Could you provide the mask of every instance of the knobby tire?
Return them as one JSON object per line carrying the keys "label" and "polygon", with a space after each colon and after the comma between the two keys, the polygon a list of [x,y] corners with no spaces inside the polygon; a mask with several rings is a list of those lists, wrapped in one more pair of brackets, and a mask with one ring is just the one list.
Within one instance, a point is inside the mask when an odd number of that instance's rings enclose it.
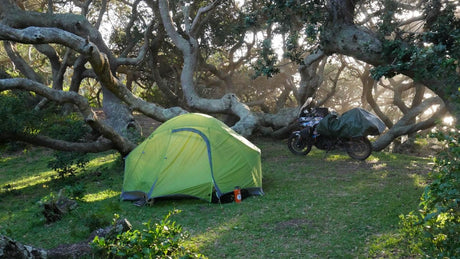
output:
{"label": "knobby tire", "polygon": [[359,138],[354,138],[349,141],[346,146],[346,150],[349,156],[353,158],[354,159],[360,160],[364,160],[368,158],[371,155],[372,151],[372,145],[370,141],[366,137],[363,137]]}
{"label": "knobby tire", "polygon": [[291,134],[289,138],[288,139],[288,148],[293,154],[298,155],[306,155],[311,151],[312,147],[312,145],[307,143],[307,141],[305,140],[301,140],[301,136],[300,136],[297,134]]}

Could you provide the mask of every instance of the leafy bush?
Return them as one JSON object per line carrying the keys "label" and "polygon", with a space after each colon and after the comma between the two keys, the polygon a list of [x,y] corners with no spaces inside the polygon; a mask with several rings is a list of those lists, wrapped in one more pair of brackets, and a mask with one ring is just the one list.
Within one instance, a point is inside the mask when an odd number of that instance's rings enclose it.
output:
{"label": "leafy bush", "polygon": [[[136,229],[127,231],[118,235],[113,239],[109,237],[107,239],[96,236],[92,242],[92,247],[99,253],[103,253],[106,257],[111,258],[119,257],[126,258],[204,258],[204,256],[194,253],[188,249],[181,246],[181,243],[188,235],[182,232],[182,227],[169,219],[173,213],[178,213],[177,209],[176,211],[168,213],[163,220],[158,223],[152,224],[151,221],[142,224],[146,227],[141,231]],[[114,218],[114,223],[118,220]]]}
{"label": "leafy bush", "polygon": [[421,198],[419,213],[413,212],[408,215],[401,217],[401,228],[403,236],[407,244],[407,249],[416,254],[425,254],[431,257],[444,258],[460,258],[460,148],[459,141],[460,131],[456,130],[447,134],[443,133],[437,133],[433,136],[447,144],[447,148],[436,157],[434,170],[429,174],[432,181],[426,188]]}
{"label": "leafy bush", "polygon": [[[0,123],[0,132],[10,133],[23,132],[27,133],[31,133],[35,132],[34,125],[40,125],[39,111],[34,110],[32,104],[30,94],[22,92],[5,91],[0,93],[0,116],[2,123]],[[19,104],[25,104],[23,105],[17,105]]]}
{"label": "leafy bush", "polygon": [[[84,122],[77,114],[71,114],[70,115],[61,117],[62,116],[50,116],[47,118],[49,126],[43,130],[46,134],[54,138],[60,139],[73,142],[77,142],[85,138],[85,137],[90,131]],[[76,152],[56,151],[53,153],[54,159],[48,162],[48,167],[57,172],[61,178],[65,177],[67,175],[73,175],[80,170],[86,167],[89,161],[89,159],[86,153]]]}
{"label": "leafy bush", "polygon": [[[0,92],[0,117],[3,121],[0,125],[0,133],[7,135],[10,134],[18,134],[34,136],[39,134],[58,139],[75,142],[80,141],[86,137],[90,131],[89,127],[85,123],[79,115],[74,113],[69,115],[63,116],[61,110],[61,106],[52,103],[44,109],[38,110],[34,109],[35,103],[32,96],[28,93],[12,91]],[[66,152],[58,151],[54,153],[55,159],[49,162],[48,167],[56,171],[62,177],[69,174],[72,175],[80,169],[84,168],[89,161],[85,154],[74,152]],[[13,142],[8,145],[13,148],[18,145]],[[18,105],[20,103],[25,105]]]}

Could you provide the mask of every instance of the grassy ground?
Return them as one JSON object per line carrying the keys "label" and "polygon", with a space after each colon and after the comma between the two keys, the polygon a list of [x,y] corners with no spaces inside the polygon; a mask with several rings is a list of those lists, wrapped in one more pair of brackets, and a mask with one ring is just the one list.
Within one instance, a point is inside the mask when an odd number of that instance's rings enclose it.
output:
{"label": "grassy ground", "polygon": [[[127,218],[136,228],[141,228],[143,222],[160,220],[171,210],[178,209],[182,211],[171,218],[191,234],[187,245],[196,247],[201,253],[211,258],[364,258],[372,256],[375,240],[382,236],[390,235],[396,231],[400,215],[416,209],[425,183],[425,177],[430,169],[430,159],[385,153],[376,153],[364,162],[354,161],[344,153],[339,152],[326,154],[315,149],[306,158],[290,154],[284,142],[259,139],[254,141],[262,150],[264,196],[246,198],[241,204],[211,204],[198,200],[165,200],[157,202],[151,207],[137,207],[128,202],[120,202],[119,198],[123,177],[123,171],[119,156],[111,152],[95,156],[84,172],[67,179],[56,179],[56,174],[46,167],[52,153],[42,149],[35,149],[25,152],[0,155],[0,232],[24,243],[43,248],[52,248],[62,243],[74,243],[85,239],[94,228],[109,225],[114,213]],[[45,224],[38,202],[44,197],[66,186],[77,186],[85,189],[85,195],[79,202],[79,207],[60,221],[52,224]]]}

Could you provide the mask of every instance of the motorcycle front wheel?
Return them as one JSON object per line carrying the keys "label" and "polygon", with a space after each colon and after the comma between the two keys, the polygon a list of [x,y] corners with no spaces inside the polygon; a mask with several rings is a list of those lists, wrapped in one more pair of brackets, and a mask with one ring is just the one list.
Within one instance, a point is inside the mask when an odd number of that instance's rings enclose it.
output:
{"label": "motorcycle front wheel", "polygon": [[362,137],[358,138],[354,138],[349,141],[348,142],[346,146],[346,151],[351,158],[359,160],[364,160],[368,158],[371,155],[372,151],[372,145],[370,141],[369,141],[367,137]]}
{"label": "motorcycle front wheel", "polygon": [[311,151],[312,147],[312,145],[307,143],[308,141],[304,139],[299,135],[301,134],[294,134],[294,133],[289,136],[288,141],[288,148],[293,154],[298,155],[306,155]]}

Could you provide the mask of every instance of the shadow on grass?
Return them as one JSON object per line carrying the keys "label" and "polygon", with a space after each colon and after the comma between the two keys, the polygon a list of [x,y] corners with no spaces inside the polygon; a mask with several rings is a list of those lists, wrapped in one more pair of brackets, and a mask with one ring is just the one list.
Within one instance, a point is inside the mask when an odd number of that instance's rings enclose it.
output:
{"label": "shadow on grass", "polygon": [[202,206],[202,211],[195,209],[182,216],[177,216],[180,223],[191,228],[196,243],[204,254],[212,255],[212,258],[237,257],[250,254],[263,258],[296,257],[366,257],[368,242],[373,236],[396,230],[399,216],[416,208],[423,189],[423,180],[430,167],[426,165],[429,160],[406,156],[401,157],[378,152],[366,162],[355,161],[339,154],[333,154],[334,160],[314,150],[310,157],[299,157],[279,154],[282,144],[272,150],[277,154],[266,154],[263,158],[264,186],[265,196],[248,198],[241,204],[230,204],[219,207]]}
{"label": "shadow on grass", "polygon": [[[95,193],[112,188],[119,192],[114,195],[118,197],[123,175],[121,167],[113,160],[107,161],[106,157],[102,157],[102,162],[88,166],[86,170],[79,172],[74,176],[68,176],[64,178],[60,178],[57,173],[47,168],[47,163],[52,157],[45,151],[43,156],[41,152],[33,152],[7,158],[3,156],[0,170],[4,171],[0,180],[0,205],[2,209],[0,213],[0,233],[6,234],[23,242],[46,248],[50,246],[46,240],[52,240],[53,245],[68,239],[66,228],[62,226],[54,232],[49,232],[54,224],[45,224],[45,221],[39,201],[52,193],[56,194],[63,188],[71,189],[78,185],[82,188]],[[81,215],[73,219],[76,229],[81,228]],[[88,204],[88,211],[92,210],[94,206]],[[95,214],[100,218],[102,214]],[[80,202],[83,206],[86,202]],[[111,220],[113,214],[109,215]],[[90,215],[90,212],[83,213]],[[65,236],[60,236],[61,232]],[[108,196],[102,193],[100,195]]]}
{"label": "shadow on grass", "polygon": [[[122,173],[117,174],[109,170],[101,170],[100,174],[88,172],[74,181],[84,182],[92,196],[100,193],[100,197],[92,202],[80,202],[79,208],[59,222],[46,225],[36,218],[24,228],[11,225],[12,232],[26,243],[51,249],[61,243],[72,243],[84,240],[93,226],[109,221],[115,213],[129,220],[135,228],[142,228],[142,222],[162,220],[169,211],[177,209],[183,211],[171,218],[192,235],[188,245],[197,247],[200,252],[212,258],[236,258],[251,255],[257,258],[367,257],[369,241],[376,236],[394,231],[398,223],[398,216],[416,208],[424,185],[424,178],[430,167],[427,159],[383,153],[374,153],[367,161],[354,161],[343,152],[333,152],[325,155],[323,151],[314,149],[308,156],[295,156],[289,153],[285,143],[261,140],[254,142],[262,149],[263,182],[264,196],[249,197],[241,203],[213,204],[194,199],[174,200],[160,200],[151,207],[136,207],[132,203],[118,201],[122,183]],[[17,224],[37,215],[38,209],[29,209],[28,214],[13,210],[11,217]],[[2,215],[2,226],[6,219]]]}

